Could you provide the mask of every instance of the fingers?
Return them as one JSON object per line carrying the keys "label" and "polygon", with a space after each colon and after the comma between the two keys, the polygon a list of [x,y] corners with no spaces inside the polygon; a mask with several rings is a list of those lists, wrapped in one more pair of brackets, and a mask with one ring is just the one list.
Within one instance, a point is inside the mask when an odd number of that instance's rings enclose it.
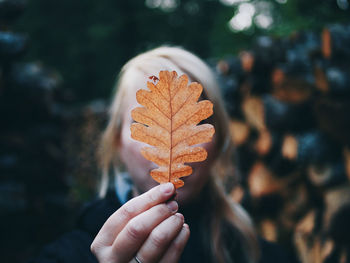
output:
{"label": "fingers", "polygon": [[132,258],[140,248],[154,228],[158,225],[164,220],[177,212],[178,206],[175,201],[171,201],[166,204],[160,204],[150,208],[150,209],[139,215],[130,220],[121,232],[119,233],[112,246],[112,252],[114,255],[118,255],[118,262],[127,262],[132,259]]}
{"label": "fingers", "polygon": [[174,193],[175,189],[172,183],[165,183],[167,184],[162,184],[153,188],[147,192],[139,196],[132,199],[125,204],[113,214],[108,219],[100,230],[94,241],[92,245],[92,249],[100,246],[104,246],[111,245],[119,233],[125,226],[128,222],[128,221],[141,213],[158,204],[166,202]]}
{"label": "fingers", "polygon": [[188,225],[184,223],[180,232],[174,240],[173,240],[168,249],[162,258],[159,262],[160,263],[175,263],[179,261],[184,248],[189,238],[190,234],[190,230]]}
{"label": "fingers", "polygon": [[172,241],[174,240],[181,230],[184,223],[184,218],[182,214],[178,213],[168,218],[162,222],[155,228],[153,230],[147,239],[143,244],[141,248],[138,250],[137,255],[141,262],[158,262],[165,252],[169,246]]}

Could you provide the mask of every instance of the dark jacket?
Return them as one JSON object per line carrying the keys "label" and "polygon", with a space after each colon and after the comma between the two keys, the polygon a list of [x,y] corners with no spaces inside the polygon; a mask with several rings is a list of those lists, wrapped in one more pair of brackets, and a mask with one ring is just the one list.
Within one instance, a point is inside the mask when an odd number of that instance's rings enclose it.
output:
{"label": "dark jacket", "polygon": [[[121,205],[115,193],[111,192],[103,199],[97,200],[87,205],[83,210],[76,225],[76,229],[65,234],[55,241],[44,248],[38,256],[30,261],[30,263],[96,263],[97,259],[90,251],[90,246],[94,238],[104,223],[112,213],[116,211]],[[200,236],[195,223],[191,224],[191,215],[184,213],[186,222],[190,225],[191,234],[181,259],[181,262],[189,262],[193,263],[198,262],[209,262],[209,258],[200,246]],[[262,256],[259,263],[266,263],[270,262],[279,263],[286,263],[290,262],[283,251],[277,245],[261,240],[260,239],[261,252]]]}

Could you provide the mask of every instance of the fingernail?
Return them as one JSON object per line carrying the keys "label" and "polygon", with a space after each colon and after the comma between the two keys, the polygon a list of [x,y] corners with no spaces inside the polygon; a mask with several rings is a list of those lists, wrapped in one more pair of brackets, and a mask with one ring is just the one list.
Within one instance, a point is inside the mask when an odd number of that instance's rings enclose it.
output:
{"label": "fingernail", "polygon": [[178,205],[176,201],[171,201],[167,203],[167,205],[171,212],[173,212],[173,213],[177,211],[178,209]]}
{"label": "fingernail", "polygon": [[171,183],[164,183],[166,184],[161,184],[160,187],[160,191],[166,194],[172,193],[173,189],[174,189],[174,185]]}
{"label": "fingernail", "polygon": [[186,235],[188,231],[190,234],[190,231],[189,226],[185,223],[183,225],[180,233],[183,235]]}
{"label": "fingernail", "polygon": [[184,221],[184,216],[180,213],[176,213],[175,215],[180,218],[180,219]]}

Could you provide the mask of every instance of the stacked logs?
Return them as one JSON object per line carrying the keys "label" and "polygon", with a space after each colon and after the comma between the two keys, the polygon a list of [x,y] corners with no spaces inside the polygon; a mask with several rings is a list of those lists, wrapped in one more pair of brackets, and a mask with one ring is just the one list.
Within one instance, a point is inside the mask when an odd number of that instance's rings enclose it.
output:
{"label": "stacked logs", "polygon": [[52,228],[50,221],[57,225],[62,219],[59,215],[65,208],[64,192],[66,191],[66,184],[63,179],[64,157],[61,145],[61,122],[54,113],[52,105],[55,101],[55,94],[58,90],[60,78],[56,72],[45,67],[40,62],[20,62],[29,47],[29,37],[25,34],[12,31],[13,22],[18,18],[25,9],[26,1],[14,0],[0,1],[0,107],[1,123],[0,128],[0,212],[2,220],[1,236],[0,241],[3,247],[2,257],[4,262],[23,262],[32,251],[42,242],[57,232],[58,228]]}
{"label": "stacked logs", "polygon": [[2,262],[23,262],[34,255],[37,249],[63,231],[67,225],[67,214],[69,207],[67,200],[67,191],[68,187],[66,158],[63,144],[66,123],[72,119],[67,117],[60,104],[69,101],[71,96],[60,86],[61,78],[58,73],[44,66],[39,62],[24,62],[24,56],[29,47],[29,38],[26,34],[13,31],[13,24],[25,9],[27,0],[2,0],[0,4],[0,113],[1,117],[0,134],[0,204],[1,226]]}
{"label": "stacked logs", "polygon": [[270,240],[280,242],[295,252],[301,262],[350,262],[350,184],[350,25],[332,25],[325,28],[322,33],[306,32],[296,33],[286,38],[278,39],[265,36],[257,38],[252,48],[241,52],[237,57],[229,57],[218,62],[216,68],[222,84],[225,103],[231,118],[230,127],[233,141],[237,149],[237,165],[240,171],[241,184],[233,189],[231,196],[237,201],[242,203],[251,213],[262,236]]}
{"label": "stacked logs", "polygon": [[[44,180],[49,183],[47,174],[58,175],[57,166],[62,166],[62,150],[59,146],[60,136],[60,120],[56,115],[54,106],[56,94],[61,80],[57,72],[45,67],[39,62],[19,62],[28,49],[29,37],[25,34],[11,31],[11,24],[24,10],[26,1],[5,0],[0,2],[0,97],[0,111],[2,122],[0,133],[0,166],[1,182],[10,185],[18,185],[13,189],[24,189],[25,193],[31,192],[35,193],[49,191],[45,189],[38,190],[35,185],[37,181]],[[25,183],[20,188],[18,183]],[[24,204],[28,200],[18,202]],[[7,209],[0,209],[3,213]],[[10,196],[11,186],[8,191]]]}
{"label": "stacked logs", "polygon": [[106,104],[102,101],[94,101],[86,105],[76,103],[73,92],[64,88],[61,76],[55,71],[44,66],[39,62],[25,62],[25,54],[29,47],[29,38],[26,34],[13,32],[13,23],[25,9],[27,0],[2,0],[0,4],[0,113],[1,117],[0,142],[0,212],[2,223],[0,242],[3,248],[2,258],[4,262],[23,262],[34,256],[42,245],[56,238],[70,227],[76,212],[76,208],[83,202],[95,195],[98,174],[95,155],[98,138],[106,119]]}

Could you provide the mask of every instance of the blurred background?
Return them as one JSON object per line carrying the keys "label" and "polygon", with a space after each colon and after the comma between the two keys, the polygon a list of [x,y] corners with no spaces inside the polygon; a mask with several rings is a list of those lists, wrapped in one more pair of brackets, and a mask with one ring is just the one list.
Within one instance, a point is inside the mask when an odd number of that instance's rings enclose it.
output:
{"label": "blurred background", "polygon": [[23,262],[37,253],[41,247],[71,227],[77,212],[84,202],[95,198],[100,174],[96,162],[96,146],[107,119],[106,112],[117,74],[127,60],[145,50],[164,44],[183,46],[206,60],[218,75],[231,119],[232,139],[237,147],[236,163],[239,169],[239,183],[231,193],[233,199],[243,204],[253,217],[260,234],[267,239],[282,244],[299,262],[350,262],[350,66],[350,4],[348,0],[144,0],[117,1],[67,0],[56,1],[36,0],[1,0],[0,5],[0,209],[1,224],[0,228],[1,262]]}

